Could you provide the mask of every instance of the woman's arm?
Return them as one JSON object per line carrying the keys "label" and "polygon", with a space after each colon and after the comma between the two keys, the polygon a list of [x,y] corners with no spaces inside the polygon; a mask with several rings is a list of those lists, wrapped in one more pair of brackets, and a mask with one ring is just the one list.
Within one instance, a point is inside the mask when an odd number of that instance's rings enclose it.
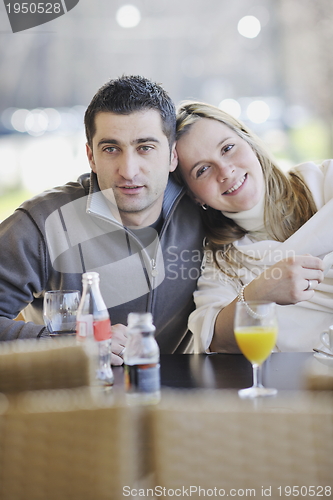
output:
{"label": "woman's arm", "polygon": [[[244,290],[244,297],[246,301],[257,300],[264,300],[275,302],[280,305],[292,305],[304,300],[310,300],[314,293],[314,290],[305,290],[308,286],[308,280],[312,281],[314,288],[324,279],[323,272],[324,268],[323,261],[319,258],[308,255],[300,256],[290,257],[279,262],[265,271],[257,278],[248,284]],[[217,352],[223,351],[234,352],[239,352],[233,331],[233,324],[235,309],[235,305],[238,299],[236,298],[219,312],[216,318],[213,338],[209,350]]]}

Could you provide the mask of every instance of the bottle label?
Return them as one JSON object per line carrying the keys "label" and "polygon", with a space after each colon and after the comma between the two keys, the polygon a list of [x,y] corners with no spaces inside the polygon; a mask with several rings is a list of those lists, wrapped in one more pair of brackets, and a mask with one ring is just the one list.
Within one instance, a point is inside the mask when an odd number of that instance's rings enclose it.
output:
{"label": "bottle label", "polygon": [[93,315],[81,315],[76,324],[76,336],[77,340],[81,341],[85,341],[88,337],[93,335]]}
{"label": "bottle label", "polygon": [[132,393],[138,392],[143,393],[153,393],[160,390],[160,366],[159,362],[154,364],[132,365],[125,365],[124,369],[125,371],[125,388],[127,392]]}
{"label": "bottle label", "polygon": [[96,341],[103,341],[111,338],[111,324],[109,319],[107,317],[107,319],[99,321],[94,321],[93,323],[94,337]]}

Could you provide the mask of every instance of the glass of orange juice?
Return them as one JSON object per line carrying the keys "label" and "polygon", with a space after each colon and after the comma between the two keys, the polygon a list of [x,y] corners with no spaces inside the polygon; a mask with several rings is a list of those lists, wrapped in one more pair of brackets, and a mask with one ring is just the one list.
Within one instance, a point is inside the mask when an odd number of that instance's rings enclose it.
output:
{"label": "glass of orange juice", "polygon": [[261,368],[263,363],[270,355],[276,343],[278,332],[278,326],[276,312],[276,304],[271,302],[245,302],[243,301],[236,304],[234,324],[234,332],[237,343],[244,356],[251,362],[253,369],[253,386],[239,391],[239,396],[243,398],[252,398],[266,396],[272,396],[276,394],[278,390],[271,388],[266,388],[262,385],[261,378]]}

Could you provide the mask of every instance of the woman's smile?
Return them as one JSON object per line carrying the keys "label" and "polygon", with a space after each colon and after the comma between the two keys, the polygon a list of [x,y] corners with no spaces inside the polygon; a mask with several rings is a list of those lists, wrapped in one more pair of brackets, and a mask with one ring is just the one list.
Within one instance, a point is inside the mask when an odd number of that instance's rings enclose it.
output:
{"label": "woman's smile", "polygon": [[240,180],[229,189],[223,193],[221,194],[225,195],[229,195],[238,194],[239,190],[243,185],[245,183],[247,176],[247,174],[245,174]]}

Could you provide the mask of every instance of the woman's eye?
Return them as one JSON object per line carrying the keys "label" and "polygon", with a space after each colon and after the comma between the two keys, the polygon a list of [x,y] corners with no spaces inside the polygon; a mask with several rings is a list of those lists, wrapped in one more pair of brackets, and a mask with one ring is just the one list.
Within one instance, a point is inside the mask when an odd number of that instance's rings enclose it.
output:
{"label": "woman's eye", "polygon": [[225,153],[226,153],[231,150],[234,146],[234,144],[230,144],[222,148],[222,152]]}
{"label": "woman's eye", "polygon": [[206,166],[203,166],[197,169],[196,174],[196,178],[199,178],[204,172],[208,170],[209,166],[205,165]]}

